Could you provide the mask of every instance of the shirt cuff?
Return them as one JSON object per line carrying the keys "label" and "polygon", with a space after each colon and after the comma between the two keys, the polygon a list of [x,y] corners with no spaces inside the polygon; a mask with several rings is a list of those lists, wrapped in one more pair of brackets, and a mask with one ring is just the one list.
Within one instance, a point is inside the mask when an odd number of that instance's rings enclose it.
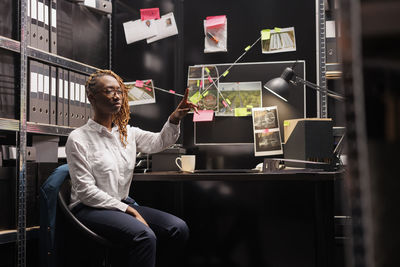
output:
{"label": "shirt cuff", "polygon": [[128,207],[128,205],[122,202],[121,202],[117,204],[116,208],[121,211],[123,212],[127,212],[126,211]]}

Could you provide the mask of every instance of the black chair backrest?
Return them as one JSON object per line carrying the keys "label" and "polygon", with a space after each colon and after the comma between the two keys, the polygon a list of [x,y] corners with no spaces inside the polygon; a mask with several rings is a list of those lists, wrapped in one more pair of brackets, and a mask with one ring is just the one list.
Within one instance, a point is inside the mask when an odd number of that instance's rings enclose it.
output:
{"label": "black chair backrest", "polygon": [[72,225],[78,230],[89,238],[93,239],[93,240],[98,242],[103,245],[110,247],[116,246],[104,238],[95,233],[78,220],[68,207],[70,202],[71,188],[71,181],[69,175],[64,181],[62,185],[58,194],[58,200],[59,206],[65,216]]}

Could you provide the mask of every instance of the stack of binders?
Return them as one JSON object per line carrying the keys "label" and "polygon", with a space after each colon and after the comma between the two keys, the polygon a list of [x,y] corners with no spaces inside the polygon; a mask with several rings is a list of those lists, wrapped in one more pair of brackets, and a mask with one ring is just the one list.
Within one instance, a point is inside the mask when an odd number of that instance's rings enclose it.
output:
{"label": "stack of binders", "polygon": [[57,0],[28,0],[28,25],[27,25],[29,36],[29,45],[32,47],[56,54],[57,52]]}
{"label": "stack of binders", "polygon": [[84,125],[91,115],[90,104],[87,99],[85,88],[85,84],[87,76],[70,71],[62,68],[49,65],[34,60],[30,60],[29,67],[29,94],[28,121],[33,122],[63,126],[78,127]]}

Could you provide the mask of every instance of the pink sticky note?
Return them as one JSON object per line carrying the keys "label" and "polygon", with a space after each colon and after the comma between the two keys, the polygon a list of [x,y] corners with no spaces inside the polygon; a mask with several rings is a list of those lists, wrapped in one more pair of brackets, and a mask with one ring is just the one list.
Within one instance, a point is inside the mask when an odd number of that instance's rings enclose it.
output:
{"label": "pink sticky note", "polygon": [[213,81],[211,77],[209,76],[208,75],[208,79],[210,83],[213,83]]}
{"label": "pink sticky note", "polygon": [[147,80],[145,84],[148,85],[151,81],[152,80]]}
{"label": "pink sticky note", "polygon": [[262,132],[267,133],[269,132],[269,129],[266,129]]}
{"label": "pink sticky note", "polygon": [[143,81],[139,80],[136,80],[135,85],[137,87],[143,87]]}
{"label": "pink sticky note", "polygon": [[141,17],[141,19],[142,21],[147,20],[156,19],[160,19],[160,17],[159,8],[150,8],[146,9],[140,9]]}
{"label": "pink sticky note", "polygon": [[145,88],[145,89],[151,92],[152,90],[150,88],[146,87]]}
{"label": "pink sticky note", "polygon": [[194,113],[193,118],[193,122],[197,122],[212,121],[214,116],[214,111],[212,110],[198,110],[198,114],[196,113]]}
{"label": "pink sticky note", "polygon": [[206,17],[206,28],[216,28],[221,26],[225,24],[226,20],[226,15],[221,15],[219,16],[212,16]]}
{"label": "pink sticky note", "polygon": [[226,102],[223,100],[222,99],[222,103],[226,108],[228,106]]}
{"label": "pink sticky note", "polygon": [[175,94],[175,91],[174,90],[170,90],[168,91]]}
{"label": "pink sticky note", "polygon": [[202,88],[202,81],[200,81],[200,85],[199,88]]}

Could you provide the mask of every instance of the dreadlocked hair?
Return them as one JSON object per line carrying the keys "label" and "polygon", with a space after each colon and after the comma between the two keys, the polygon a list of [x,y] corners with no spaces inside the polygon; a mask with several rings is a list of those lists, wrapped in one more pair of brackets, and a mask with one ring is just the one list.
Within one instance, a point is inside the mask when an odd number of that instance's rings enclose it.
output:
{"label": "dreadlocked hair", "polygon": [[130,112],[128,102],[127,93],[128,91],[123,82],[123,81],[117,74],[110,70],[97,70],[95,73],[91,74],[86,83],[86,93],[88,96],[89,92],[95,93],[96,89],[96,85],[99,78],[105,76],[111,76],[115,78],[118,82],[123,93],[122,104],[121,108],[119,112],[113,115],[112,120],[113,123],[118,126],[120,140],[125,148],[127,144],[127,125],[129,121],[130,117]]}

